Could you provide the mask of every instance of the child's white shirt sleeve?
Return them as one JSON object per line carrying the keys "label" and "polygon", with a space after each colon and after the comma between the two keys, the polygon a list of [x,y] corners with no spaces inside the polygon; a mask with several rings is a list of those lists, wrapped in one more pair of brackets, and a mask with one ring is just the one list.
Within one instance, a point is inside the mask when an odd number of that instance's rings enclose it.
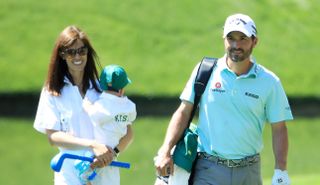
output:
{"label": "child's white shirt sleeve", "polygon": [[132,123],[136,118],[137,114],[136,107],[135,102],[134,104],[131,100],[127,99],[130,101],[128,101],[130,105],[129,108],[130,106],[129,110],[129,114],[128,112],[129,118],[129,122],[132,122],[129,124],[133,124]]}

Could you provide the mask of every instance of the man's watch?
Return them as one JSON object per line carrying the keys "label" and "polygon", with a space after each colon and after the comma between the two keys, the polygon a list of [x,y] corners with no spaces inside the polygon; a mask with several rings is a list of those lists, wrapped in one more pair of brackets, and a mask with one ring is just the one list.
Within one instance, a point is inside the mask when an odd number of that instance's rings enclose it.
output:
{"label": "man's watch", "polygon": [[120,151],[119,150],[117,147],[114,147],[113,149],[116,155],[118,155]]}

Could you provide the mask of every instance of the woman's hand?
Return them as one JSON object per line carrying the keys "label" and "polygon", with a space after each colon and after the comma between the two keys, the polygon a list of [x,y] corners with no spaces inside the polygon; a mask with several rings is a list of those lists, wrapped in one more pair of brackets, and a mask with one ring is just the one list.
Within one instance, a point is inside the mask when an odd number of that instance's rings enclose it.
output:
{"label": "woman's hand", "polygon": [[95,167],[101,168],[109,165],[112,161],[114,157],[114,152],[112,148],[108,146],[101,144],[97,143],[93,143],[92,146],[93,153],[95,154],[95,158],[92,164],[91,163],[91,168],[97,168]]}

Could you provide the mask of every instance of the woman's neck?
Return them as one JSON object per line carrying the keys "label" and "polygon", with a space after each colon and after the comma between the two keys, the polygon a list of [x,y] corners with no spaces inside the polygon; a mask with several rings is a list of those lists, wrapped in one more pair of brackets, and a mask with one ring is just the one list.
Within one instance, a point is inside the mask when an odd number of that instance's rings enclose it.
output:
{"label": "woman's neck", "polygon": [[83,71],[69,71],[72,77],[74,84],[75,85],[77,86],[79,90],[82,97],[84,97],[85,93],[84,91],[83,93],[83,78],[84,74]]}
{"label": "woman's neck", "polygon": [[75,71],[69,70],[70,75],[71,74],[74,84],[78,86],[78,85],[82,85],[83,79],[84,74],[83,71]]}

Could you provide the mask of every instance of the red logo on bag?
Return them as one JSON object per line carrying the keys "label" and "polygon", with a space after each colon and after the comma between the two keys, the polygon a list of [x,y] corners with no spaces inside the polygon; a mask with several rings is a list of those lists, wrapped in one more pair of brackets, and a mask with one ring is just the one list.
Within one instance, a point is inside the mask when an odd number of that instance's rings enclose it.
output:
{"label": "red logo on bag", "polygon": [[221,88],[221,83],[220,82],[216,82],[215,87],[217,88]]}

